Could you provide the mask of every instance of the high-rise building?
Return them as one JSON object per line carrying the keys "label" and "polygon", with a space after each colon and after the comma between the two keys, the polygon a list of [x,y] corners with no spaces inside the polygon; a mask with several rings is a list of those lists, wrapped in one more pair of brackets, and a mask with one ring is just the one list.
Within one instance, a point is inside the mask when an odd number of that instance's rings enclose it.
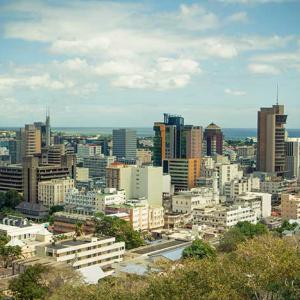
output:
{"label": "high-rise building", "polygon": [[200,177],[200,161],[199,157],[194,159],[168,159],[163,161],[163,169],[164,173],[169,173],[171,177],[171,184],[175,186],[175,191],[184,190],[188,190],[196,186],[197,178]]}
{"label": "high-rise building", "polygon": [[164,122],[155,122],[153,127],[155,134],[154,138],[153,161],[154,166],[161,166],[164,159],[180,159],[201,158],[202,146],[202,127],[198,126],[188,125],[184,125],[184,121],[183,117],[175,115],[164,114]]}
{"label": "high-rise building", "polygon": [[114,129],[113,132],[113,156],[116,156],[117,159],[134,159],[136,158],[137,138],[136,131],[132,129],[122,128],[124,129]]}
{"label": "high-rise building", "polygon": [[213,123],[211,123],[205,128],[203,141],[204,147],[204,154],[208,156],[213,156],[218,154],[221,155],[223,154],[223,141],[224,137],[221,128],[217,125]]}
{"label": "high-rise building", "polygon": [[43,218],[47,215],[47,209],[39,202],[38,195],[38,186],[39,182],[48,181],[54,179],[65,178],[69,177],[74,179],[76,175],[76,157],[73,155],[65,155],[61,157],[61,163],[56,165],[42,164],[40,156],[28,156],[24,157],[23,162],[23,171],[24,201],[19,204],[16,209],[20,212],[30,217],[38,219]]}
{"label": "high-rise building", "polygon": [[35,126],[35,124],[28,124],[24,126],[26,127],[20,129],[21,143],[21,158],[28,156],[30,156],[41,153],[41,131],[39,127]]}
{"label": "high-rise building", "polygon": [[117,162],[112,164],[107,168],[106,172],[106,181],[107,187],[114,188],[118,190],[125,190],[127,199],[135,198],[133,199],[145,198],[150,206],[155,207],[161,207],[162,205],[163,187],[164,179],[162,167],[144,166],[138,167],[140,166],[125,165]]}
{"label": "high-rise building", "polygon": [[114,162],[115,161],[115,157],[114,156],[110,156],[98,155],[99,156],[84,157],[83,160],[83,166],[84,168],[88,168],[90,177],[105,178],[106,174],[106,168],[110,166],[110,164]]}
{"label": "high-rise building", "polygon": [[299,180],[300,178],[300,138],[288,138],[286,141],[286,177],[290,179],[295,178]]}
{"label": "high-rise building", "polygon": [[284,125],[286,124],[287,115],[284,114],[284,106],[276,104],[271,107],[265,108],[261,108],[258,114],[257,149],[257,170],[262,172],[275,173],[279,176],[283,176],[285,171],[285,129]]}

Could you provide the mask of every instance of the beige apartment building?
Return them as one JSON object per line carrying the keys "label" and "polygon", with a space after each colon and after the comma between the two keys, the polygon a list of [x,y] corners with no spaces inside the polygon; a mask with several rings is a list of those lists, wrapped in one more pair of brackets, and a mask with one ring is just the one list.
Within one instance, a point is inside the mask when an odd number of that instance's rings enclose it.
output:
{"label": "beige apartment building", "polygon": [[74,179],[67,178],[65,179],[53,179],[49,181],[45,181],[41,182],[38,183],[38,202],[42,202],[44,206],[51,207],[57,205],[61,205],[63,204],[65,200],[65,196],[67,192],[74,188]]}
{"label": "beige apartment building", "polygon": [[262,107],[258,114],[258,127],[257,136],[258,140],[257,151],[257,170],[262,172],[275,173],[279,176],[283,176],[285,169],[285,126],[287,118],[287,115],[284,114],[284,106],[279,104],[266,108]]}
{"label": "beige apartment building", "polygon": [[289,220],[291,219],[294,220],[300,219],[300,194],[296,195],[290,194],[282,194],[281,197],[281,213],[282,219]]}

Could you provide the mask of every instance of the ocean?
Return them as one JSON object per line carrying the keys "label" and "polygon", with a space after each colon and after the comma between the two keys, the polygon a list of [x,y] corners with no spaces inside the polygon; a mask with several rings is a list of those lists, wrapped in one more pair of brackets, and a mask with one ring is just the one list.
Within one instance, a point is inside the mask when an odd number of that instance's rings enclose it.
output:
{"label": "ocean", "polygon": [[[63,132],[67,134],[91,135],[101,134],[104,135],[108,135],[112,134],[112,130],[116,127],[53,127],[51,131],[59,132]],[[249,137],[256,137],[257,132],[256,128],[222,128],[223,134],[224,132],[225,139],[238,140],[243,140]],[[139,137],[150,137],[154,135],[154,131],[153,131],[152,127],[130,127],[136,130]],[[300,137],[300,129],[287,129],[288,135],[290,137]],[[16,130],[16,127],[4,128],[3,126],[0,130]]]}

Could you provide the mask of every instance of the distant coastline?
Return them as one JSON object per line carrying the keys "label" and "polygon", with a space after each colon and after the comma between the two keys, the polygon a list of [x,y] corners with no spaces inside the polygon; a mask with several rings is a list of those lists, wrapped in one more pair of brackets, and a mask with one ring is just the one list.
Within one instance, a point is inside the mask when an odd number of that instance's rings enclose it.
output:
{"label": "distant coastline", "polygon": [[[113,129],[119,127],[53,127],[52,130],[56,132],[64,132],[68,134],[74,134],[91,135],[98,134],[107,135],[111,134]],[[238,140],[242,139],[243,140],[249,137],[256,137],[257,132],[257,128],[222,128],[224,134],[226,139]],[[139,137],[149,137],[154,135],[152,127],[130,127],[136,130]],[[300,137],[300,129],[287,129],[289,137]],[[0,130],[16,130],[20,127],[0,127]]]}

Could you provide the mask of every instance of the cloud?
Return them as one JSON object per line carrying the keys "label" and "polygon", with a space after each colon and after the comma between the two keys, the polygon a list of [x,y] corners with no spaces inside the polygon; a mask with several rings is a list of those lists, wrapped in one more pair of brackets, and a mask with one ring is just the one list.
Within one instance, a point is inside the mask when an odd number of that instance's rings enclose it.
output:
{"label": "cloud", "polygon": [[72,82],[68,80],[56,80],[51,78],[49,74],[45,73],[46,74],[23,77],[0,77],[0,90],[3,89],[1,90],[9,89],[17,87],[27,87],[31,89],[48,88],[46,89],[57,90],[74,87],[73,86],[73,82]]}
{"label": "cloud", "polygon": [[250,64],[249,63],[248,68],[251,73],[258,74],[263,74],[276,75],[280,74],[280,70],[277,68],[271,65],[263,64]]}
{"label": "cloud", "polygon": [[239,22],[242,23],[246,23],[248,21],[248,17],[247,12],[246,12],[242,11],[244,12],[239,12],[235,13],[228,17],[227,18],[226,20],[229,24],[230,22],[233,23]]}
{"label": "cloud", "polygon": [[237,90],[233,90],[229,88],[226,88],[224,91],[225,93],[233,96],[245,96],[246,94],[246,92],[245,91]]}
{"label": "cloud", "polygon": [[[17,17],[4,24],[4,34],[6,38],[11,38],[42,43],[53,57],[67,57],[64,62],[58,61],[46,65],[33,75],[43,78],[32,79],[33,85],[40,86],[53,90],[67,88],[72,84],[74,93],[76,88],[92,92],[96,89],[98,77],[103,77],[114,86],[134,88],[170,89],[184,87],[194,78],[202,73],[200,66],[204,60],[228,60],[233,59],[246,52],[261,51],[284,47],[296,39],[292,36],[259,36],[255,35],[227,36],[215,33],[217,29],[233,24],[247,22],[247,12],[241,11],[226,16],[220,16],[198,4],[183,4],[175,8],[161,12],[141,4],[131,4],[127,2],[83,1],[77,1],[65,2],[59,5],[44,2],[18,1],[3,6],[3,10],[12,13],[17,13]],[[31,86],[19,82],[17,86]],[[49,79],[43,77],[45,72],[49,74]],[[82,88],[85,83],[87,88]]]}

